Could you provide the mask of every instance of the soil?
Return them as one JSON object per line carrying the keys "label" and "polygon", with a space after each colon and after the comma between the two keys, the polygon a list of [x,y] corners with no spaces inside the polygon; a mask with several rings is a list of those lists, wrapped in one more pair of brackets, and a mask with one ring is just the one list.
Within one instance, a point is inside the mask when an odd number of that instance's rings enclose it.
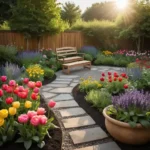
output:
{"label": "soil", "polygon": [[52,78],[48,79],[45,78],[43,82],[41,83],[44,85],[48,84],[55,80],[57,76],[55,74]]}
{"label": "soil", "polygon": [[[38,148],[36,144],[33,144],[31,148],[29,149],[32,150],[61,150],[62,142],[62,133],[59,123],[57,119],[53,113],[53,112],[48,109],[47,105],[46,105],[44,100],[42,98],[41,101],[40,107],[44,107],[48,113],[48,111],[51,111],[49,112],[50,116],[55,118],[53,122],[57,127],[60,127],[58,128],[54,128],[56,129],[49,130],[49,134],[52,138],[50,139],[47,135],[44,140],[45,141],[45,145],[43,149]],[[19,136],[16,136],[15,140],[4,145],[2,146],[4,147],[0,147],[0,150],[25,150],[23,143],[20,144],[16,143],[15,142],[18,137]],[[49,80],[45,80],[43,84],[47,84],[53,81],[54,79],[55,81],[56,75],[51,79]],[[48,115],[48,114],[49,113],[45,114]]]}
{"label": "soil", "polygon": [[[100,112],[95,108],[90,105],[92,104],[87,103],[85,99],[86,93],[83,93],[79,91],[78,86],[78,85],[73,89],[72,93],[74,98],[79,105],[81,107],[91,116],[96,123],[98,125],[105,131],[108,133],[105,126],[105,119],[101,112]],[[118,145],[121,149],[122,150],[150,150],[150,143],[143,145],[136,146],[132,145],[124,144],[120,142],[116,141],[114,140],[116,139],[113,139]]]}

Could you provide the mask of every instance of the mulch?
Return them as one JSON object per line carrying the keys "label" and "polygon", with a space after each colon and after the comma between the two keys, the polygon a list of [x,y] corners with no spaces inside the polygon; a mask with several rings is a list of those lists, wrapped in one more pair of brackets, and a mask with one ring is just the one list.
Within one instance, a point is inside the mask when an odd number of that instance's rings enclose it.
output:
{"label": "mulch", "polygon": [[[99,112],[96,108],[92,107],[92,105],[87,102],[86,101],[85,99],[86,93],[83,93],[79,91],[78,86],[80,85],[78,85],[73,89],[72,93],[75,100],[79,105],[82,108],[91,116],[96,123],[98,125],[105,131],[108,133],[105,126],[105,119],[101,112]],[[116,141],[114,140],[116,139],[113,139],[118,145],[121,149],[122,150],[150,150],[150,143],[143,145],[136,146],[132,145],[124,144],[120,142]]]}

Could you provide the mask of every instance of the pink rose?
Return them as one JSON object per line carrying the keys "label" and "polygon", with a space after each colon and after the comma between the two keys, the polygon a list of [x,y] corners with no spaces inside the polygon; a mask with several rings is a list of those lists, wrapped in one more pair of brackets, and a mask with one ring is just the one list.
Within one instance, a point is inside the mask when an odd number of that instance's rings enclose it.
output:
{"label": "pink rose", "polygon": [[37,112],[35,111],[28,111],[27,114],[30,120],[32,117],[37,115]]}
{"label": "pink rose", "polygon": [[45,110],[44,108],[38,108],[37,111],[37,115],[44,115],[46,111]]}
{"label": "pink rose", "polygon": [[39,88],[35,87],[33,91],[35,93],[39,93]]}
{"label": "pink rose", "polygon": [[52,100],[50,100],[48,104],[49,107],[52,108],[56,105],[56,102]]}
{"label": "pink rose", "polygon": [[39,116],[35,115],[37,116],[33,116],[30,121],[30,123],[34,126],[38,126],[40,124],[40,120]]}
{"label": "pink rose", "polygon": [[21,114],[18,118],[18,122],[21,123],[27,123],[29,119],[28,115],[26,114]]}
{"label": "pink rose", "polygon": [[45,115],[39,115],[39,122],[41,125],[45,125],[46,124],[48,119],[47,118]]}
{"label": "pink rose", "polygon": [[10,86],[15,86],[16,85],[16,81],[14,80],[10,80],[9,83]]}

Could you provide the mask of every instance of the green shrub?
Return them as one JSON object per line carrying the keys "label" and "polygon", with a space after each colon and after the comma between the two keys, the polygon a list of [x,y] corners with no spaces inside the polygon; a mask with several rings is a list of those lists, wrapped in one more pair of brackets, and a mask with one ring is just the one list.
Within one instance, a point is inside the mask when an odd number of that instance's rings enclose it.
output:
{"label": "green shrub", "polygon": [[50,79],[54,76],[55,72],[51,69],[47,67],[45,67],[44,69],[43,67],[44,73],[44,78],[49,79]]}
{"label": "green shrub", "polygon": [[115,58],[113,57],[107,56],[101,61],[102,65],[105,65],[114,66]]}
{"label": "green shrub", "polygon": [[88,54],[85,54],[84,57],[84,59],[89,61],[93,61],[93,59],[92,55]]}
{"label": "green shrub", "polygon": [[135,62],[131,63],[130,63],[126,66],[129,68],[139,68],[139,65]]}
{"label": "green shrub", "polygon": [[94,107],[98,108],[99,110],[100,111],[101,111],[107,106],[111,104],[112,104],[111,99],[111,93],[110,95],[107,91],[101,90],[102,91],[96,90],[92,90],[87,94],[86,98],[87,102],[92,103]]}
{"label": "green shrub", "polygon": [[115,61],[114,65],[120,67],[127,67],[127,66],[129,62],[127,60],[123,59],[118,59],[120,60],[115,60]]}

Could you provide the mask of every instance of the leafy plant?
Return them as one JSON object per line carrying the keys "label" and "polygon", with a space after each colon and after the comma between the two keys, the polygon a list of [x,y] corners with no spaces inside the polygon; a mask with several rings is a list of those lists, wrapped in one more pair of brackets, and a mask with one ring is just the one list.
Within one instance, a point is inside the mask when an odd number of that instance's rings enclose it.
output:
{"label": "leafy plant", "polygon": [[93,61],[93,56],[89,54],[85,54],[84,57],[84,59],[89,61]]}
{"label": "leafy plant", "polygon": [[133,91],[127,91],[123,94],[121,94],[118,96],[114,96],[112,99],[113,106],[110,106],[107,111],[107,114],[112,117],[116,119],[117,120],[128,123],[132,127],[136,127],[139,122],[143,127],[150,127],[150,111],[149,113],[150,107],[150,100],[149,102],[150,97],[150,93],[146,93],[135,90]]}
{"label": "leafy plant", "polygon": [[104,90],[99,91],[101,90],[92,90],[86,95],[85,100],[86,98],[87,102],[94,104],[92,105],[100,110],[98,111],[101,111],[107,106],[111,104],[112,104],[111,99],[112,95],[111,97],[111,94]]}
{"label": "leafy plant", "polygon": [[51,69],[47,67],[45,67],[43,68],[44,72],[44,78],[49,79],[50,79],[54,76],[55,72]]}

